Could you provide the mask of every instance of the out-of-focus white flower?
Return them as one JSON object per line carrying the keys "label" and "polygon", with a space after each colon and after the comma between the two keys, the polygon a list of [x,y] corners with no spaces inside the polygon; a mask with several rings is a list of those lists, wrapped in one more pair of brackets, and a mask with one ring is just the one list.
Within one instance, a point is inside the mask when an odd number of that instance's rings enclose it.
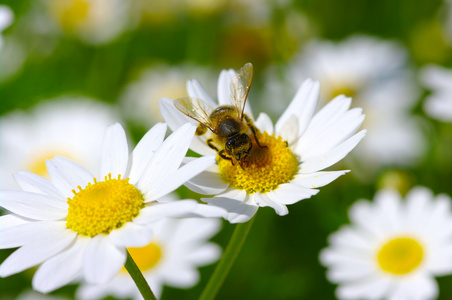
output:
{"label": "out-of-focus white flower", "polygon": [[16,300],[70,300],[70,298],[65,297],[61,296],[51,295],[42,294],[31,290],[24,292],[17,296]]}
{"label": "out-of-focus white flower", "polygon": [[[318,101],[319,83],[308,79],[301,85],[292,101],[274,126],[268,115],[262,113],[254,124],[258,130],[255,136],[248,127],[246,134],[252,136],[252,144],[249,149],[249,159],[245,167],[234,158],[226,159],[218,155],[217,163],[185,185],[197,193],[216,196],[202,199],[212,205],[225,208],[229,212],[226,218],[232,223],[246,222],[255,215],[259,207],[272,207],[279,216],[288,214],[287,206],[319,193],[317,188],[328,184],[348,171],[320,171],[333,165],[345,157],[360,141],[365,135],[365,130],[356,133],[364,119],[361,109],[357,108],[349,110],[351,99],[344,96],[338,96],[319,111],[314,113]],[[233,92],[239,81],[234,70],[222,70],[218,82],[218,104],[214,102],[198,81],[192,80],[188,82],[187,87],[190,97],[201,99],[208,113],[212,112],[220,105],[234,105],[232,99],[239,96]],[[161,112],[171,129],[175,130],[187,122],[197,124],[198,122],[182,114],[174,105],[174,100],[166,98],[161,101]],[[219,154],[205,142],[214,134],[209,131],[205,134],[194,138],[190,149],[203,155]],[[244,109],[246,115],[244,119],[253,117],[247,102]],[[224,144],[218,146],[220,151],[226,148]]]}
{"label": "out-of-focus white flower", "polygon": [[0,249],[19,248],[8,257],[0,266],[0,278],[18,273],[36,265],[41,264],[33,278],[33,288],[39,292],[47,293],[65,285],[81,275],[88,283],[103,284],[114,278],[126,261],[126,248],[147,246],[152,240],[154,223],[168,217],[220,217],[224,215],[224,210],[200,204],[193,200],[182,200],[170,202],[159,202],[161,198],[172,192],[189,179],[198,174],[215,162],[214,156],[198,158],[180,168],[196,129],[193,125],[188,124],[173,133],[165,140],[166,124],[159,123],[149,130],[130,154],[126,135],[121,125],[117,123],[108,127],[104,134],[99,171],[93,175],[86,169],[64,157],[56,157],[46,162],[50,180],[26,171],[16,173],[14,178],[24,191],[0,191],[0,206],[12,213],[0,217]]}
{"label": "out-of-focus white flower", "polygon": [[397,43],[384,41],[374,38],[362,36],[354,36],[340,43],[336,43],[324,41],[315,41],[308,44],[304,51],[295,63],[291,64],[291,79],[295,84],[303,78],[313,78],[322,82],[321,99],[325,102],[341,94],[352,97],[356,106],[361,107],[366,111],[366,120],[364,125],[369,131],[367,138],[353,155],[358,157],[366,164],[366,168],[375,167],[381,164],[392,165],[409,165],[415,163],[425,149],[424,140],[416,120],[411,116],[409,111],[415,103],[419,94],[410,71],[406,68],[406,53],[403,47]]}
{"label": "out-of-focus white flower", "polygon": [[[132,248],[128,250],[142,272],[155,295],[159,298],[164,285],[181,288],[189,288],[195,285],[199,280],[200,276],[197,268],[212,263],[220,257],[221,249],[215,244],[206,241],[220,230],[221,221],[217,219],[192,219],[172,220],[168,219],[157,222],[153,226],[154,234],[151,243],[141,248]],[[130,276],[123,268],[112,281],[102,285],[96,285],[82,284],[77,292],[77,299],[93,300],[103,298],[110,295],[119,298],[143,299]]]}
{"label": "out-of-focus white flower", "polygon": [[335,293],[339,299],[395,299],[399,300],[424,299],[435,299],[438,295],[438,286],[433,277],[452,273],[452,226],[451,199],[445,195],[434,197],[431,191],[425,188],[416,187],[407,194],[406,200],[402,201],[400,194],[394,190],[382,190],[376,195],[373,203],[362,200],[354,204],[350,209],[350,217],[352,224],[343,227],[329,237],[330,246],[322,251],[320,255],[320,261],[328,268],[327,277],[331,282],[340,284]]}
{"label": "out-of-focus white flower", "polygon": [[119,0],[44,0],[50,15],[53,19],[56,25],[65,33],[76,36],[87,43],[96,45],[106,43],[118,37],[127,27],[130,23],[130,2]]}
{"label": "out-of-focus white flower", "polygon": [[432,66],[427,66],[422,69],[420,78],[422,82],[428,89],[432,90],[432,94],[427,97],[424,105],[424,109],[427,114],[433,118],[447,122],[452,122],[452,70],[437,66],[430,65]]}
{"label": "out-of-focus white flower", "polygon": [[141,72],[138,79],[127,86],[120,100],[126,117],[133,122],[138,122],[148,126],[152,125],[163,120],[160,114],[158,103],[163,96],[173,98],[177,98],[187,96],[186,87],[187,80],[194,74],[207,81],[211,81],[212,76],[208,70],[198,68],[189,66],[172,67],[164,66],[155,66]]}
{"label": "out-of-focus white flower", "polygon": [[101,139],[107,126],[117,121],[117,115],[113,108],[100,102],[88,98],[64,96],[58,99],[40,104],[30,112],[17,111],[0,117],[0,188],[12,189],[17,186],[14,182],[12,175],[20,170],[26,170],[48,178],[45,161],[58,155],[69,158],[89,169],[97,169],[99,163],[98,158],[101,152]]}
{"label": "out-of-focus white flower", "polygon": [[[3,45],[3,40],[1,34],[3,30],[10,26],[14,19],[14,15],[12,11],[9,7],[4,5],[0,5],[0,51]],[[1,52],[0,54],[1,56]]]}

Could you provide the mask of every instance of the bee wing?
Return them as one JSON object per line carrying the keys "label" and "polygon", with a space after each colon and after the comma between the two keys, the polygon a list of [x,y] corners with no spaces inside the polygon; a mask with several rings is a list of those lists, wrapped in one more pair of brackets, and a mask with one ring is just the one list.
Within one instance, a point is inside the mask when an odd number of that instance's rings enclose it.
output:
{"label": "bee wing", "polygon": [[190,97],[182,97],[175,100],[174,104],[177,109],[186,115],[201,123],[207,127],[212,131],[215,132],[215,127],[210,118],[208,112],[210,112],[211,108],[208,104],[201,100],[196,98]]}
{"label": "bee wing", "polygon": [[246,63],[240,70],[232,79],[230,87],[231,91],[231,102],[237,110],[238,116],[241,120],[243,117],[243,113],[248,94],[252,83],[253,77],[253,67],[251,63]]}

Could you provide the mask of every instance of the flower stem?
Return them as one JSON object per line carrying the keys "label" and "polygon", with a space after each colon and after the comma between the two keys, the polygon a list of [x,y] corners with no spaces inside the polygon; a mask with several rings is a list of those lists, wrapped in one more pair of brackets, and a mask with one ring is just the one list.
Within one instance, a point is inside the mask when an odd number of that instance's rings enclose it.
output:
{"label": "flower stem", "polygon": [[157,300],[146,280],[136,264],[128,251],[126,249],[127,255],[127,259],[125,265],[125,267],[130,275],[137,286],[141,294],[145,300]]}
{"label": "flower stem", "polygon": [[214,273],[210,278],[199,299],[202,300],[213,300],[221,287],[224,281],[236,259],[245,241],[248,234],[253,223],[255,218],[254,217],[246,223],[237,224],[233,234],[225,251],[222,258],[216,267]]}

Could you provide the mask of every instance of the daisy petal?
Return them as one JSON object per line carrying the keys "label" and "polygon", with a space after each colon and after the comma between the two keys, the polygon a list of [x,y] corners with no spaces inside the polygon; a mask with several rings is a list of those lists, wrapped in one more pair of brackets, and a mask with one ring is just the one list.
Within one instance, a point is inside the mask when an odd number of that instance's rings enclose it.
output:
{"label": "daisy petal", "polygon": [[148,131],[140,141],[132,152],[130,166],[131,164],[131,169],[129,173],[130,183],[134,184],[138,181],[141,176],[147,165],[150,161],[154,153],[160,146],[163,142],[167,129],[167,125],[163,123],[157,123]]}
{"label": "daisy petal", "polygon": [[423,274],[404,280],[401,280],[397,285],[388,298],[388,299],[392,300],[403,299],[436,299],[438,295],[438,285],[436,281],[430,276]]}
{"label": "daisy petal", "polygon": [[181,200],[173,202],[165,203],[160,203],[152,204],[142,209],[139,215],[133,220],[138,224],[148,224],[155,221],[165,217],[178,217],[191,212],[197,207],[198,203],[193,200]]}
{"label": "daisy petal", "polygon": [[152,159],[141,178],[137,184],[140,190],[146,193],[149,191],[158,191],[159,188],[171,181],[174,174],[179,168],[193,138],[196,129],[197,128],[190,124],[185,124],[169,136],[155,153]]}
{"label": "daisy petal", "polygon": [[120,270],[125,263],[126,257],[125,248],[120,249],[111,243],[106,235],[101,235],[96,236],[91,239],[86,247],[83,259],[83,273],[86,280],[90,283],[99,284],[107,282],[113,278]]}
{"label": "daisy petal", "polygon": [[122,126],[118,123],[117,123],[108,127],[104,135],[102,149],[101,159],[100,176],[105,176],[111,173],[112,177],[116,177],[120,175],[124,176],[127,168],[128,162],[128,155],[129,157],[127,140],[125,132]]}
{"label": "daisy petal", "polygon": [[191,80],[187,80],[187,91],[189,96],[203,100],[211,106],[215,107],[217,105],[216,104],[201,84],[200,82],[199,82],[195,79]]}
{"label": "daisy petal", "polygon": [[257,211],[258,207],[255,203],[245,203],[246,191],[242,190],[237,190],[231,189],[225,193],[214,197],[215,198],[202,198],[201,200],[206,202],[209,204],[220,207],[226,209],[227,213],[226,218],[229,222],[234,223],[240,223],[245,222],[251,219]]}
{"label": "daisy petal", "polygon": [[274,198],[272,197],[273,195],[269,193],[263,194],[256,193],[254,196],[257,205],[261,207],[272,207],[278,215],[283,216],[288,214],[288,210],[286,206],[278,201]]}
{"label": "daisy petal", "polygon": [[336,294],[339,299],[381,299],[385,295],[391,287],[391,282],[389,278],[385,277],[379,278],[373,278],[359,281],[359,282],[347,284],[337,287]]}
{"label": "daisy petal", "polygon": [[282,135],[282,129],[285,124],[293,114],[298,118],[299,124],[298,132],[301,133],[305,130],[309,123],[316,107],[317,102],[319,93],[319,83],[310,79],[306,79],[303,83],[297,92],[295,96],[290,105],[289,105],[276,124],[275,130],[278,135]]}
{"label": "daisy petal", "polygon": [[72,197],[73,195],[72,190],[79,186],[83,188],[91,181],[93,180],[94,176],[92,175],[85,169],[76,163],[66,158],[57,156],[53,159],[46,161],[46,165],[53,184],[67,197]]}
{"label": "daisy petal", "polygon": [[203,266],[208,265],[216,261],[221,255],[221,249],[218,245],[212,243],[206,244],[205,244],[191,252],[186,256],[183,258],[198,266]]}
{"label": "daisy petal", "polygon": [[366,134],[366,130],[362,130],[344,142],[329,151],[325,154],[310,158],[310,160],[306,161],[301,164],[301,173],[305,174],[319,171],[332,165],[336,163],[345,157],[359,142]]}
{"label": "daisy petal", "polygon": [[75,243],[69,248],[43,263],[36,272],[33,278],[32,284],[34,289],[42,293],[48,293],[65,285],[75,279],[82,269],[82,259],[84,250],[89,240],[89,238],[78,236]]}
{"label": "daisy petal", "polygon": [[25,224],[29,223],[29,221],[25,219],[19,217],[12,214],[10,214],[6,215],[0,216],[0,230],[4,230],[18,225]]}
{"label": "daisy petal", "polygon": [[67,214],[68,204],[50,196],[34,193],[19,191],[0,191],[0,206],[20,216],[37,220],[56,220],[65,218]]}
{"label": "daisy petal", "polygon": [[231,96],[230,91],[231,93],[230,87],[233,76],[236,74],[234,70],[230,69],[231,70],[222,70],[219,76],[218,84],[217,89],[219,105],[231,105]]}
{"label": "daisy petal", "polygon": [[268,194],[272,200],[272,201],[287,205],[289,204],[293,204],[301,200],[310,198],[312,196],[318,194],[319,190],[312,189],[303,187],[293,183],[280,184],[277,189],[268,192]]}
{"label": "daisy petal", "polygon": [[298,185],[308,188],[316,188],[324,186],[330,183],[339,177],[350,171],[348,169],[343,171],[335,171],[317,172],[309,174],[300,174],[296,175],[292,181]]}
{"label": "daisy petal", "polygon": [[28,192],[39,193],[49,195],[57,198],[66,200],[65,196],[53,185],[51,181],[45,178],[30,172],[23,170],[13,175],[14,179],[23,190]]}
{"label": "daisy petal", "polygon": [[23,271],[38,264],[39,264],[60,252],[65,248],[75,239],[76,235],[74,231],[65,228],[64,232],[55,232],[55,234],[45,239],[32,242],[33,243],[28,243],[11,254],[0,266],[0,277],[6,277]]}
{"label": "daisy petal", "polygon": [[184,185],[188,187],[191,190],[197,193],[205,195],[212,195],[219,194],[226,190],[230,183],[225,182],[221,177],[219,173],[219,169],[217,165],[213,165],[210,169],[214,168],[216,171],[205,171],[199,174],[188,181]]}
{"label": "daisy petal", "polygon": [[171,176],[171,180],[162,183],[158,186],[152,185],[148,191],[149,197],[145,197],[146,199],[153,200],[157,199],[166,195],[173,191],[182,185],[190,179],[195,176],[202,172],[210,166],[216,163],[216,156],[205,156],[194,160],[188,163],[183,166],[173,174]]}
{"label": "daisy petal", "polygon": [[0,240],[0,249],[16,248],[27,244],[37,242],[53,236],[60,233],[61,235],[66,229],[66,221],[44,221],[42,222],[30,222],[23,224],[7,228],[0,231],[2,237]]}
{"label": "daisy petal", "polygon": [[222,208],[214,206],[202,204],[198,204],[192,211],[183,215],[184,218],[195,218],[206,217],[213,218],[224,217],[227,213],[227,211]]}
{"label": "daisy petal", "polygon": [[111,232],[108,237],[111,242],[116,246],[129,247],[143,247],[150,243],[153,236],[153,231],[148,227],[136,224],[133,222],[129,222],[125,224],[120,228],[116,229]]}
{"label": "daisy petal", "polygon": [[261,112],[258,118],[254,123],[255,126],[262,132],[266,132],[270,135],[274,134],[273,133],[273,124],[270,118],[267,114]]}

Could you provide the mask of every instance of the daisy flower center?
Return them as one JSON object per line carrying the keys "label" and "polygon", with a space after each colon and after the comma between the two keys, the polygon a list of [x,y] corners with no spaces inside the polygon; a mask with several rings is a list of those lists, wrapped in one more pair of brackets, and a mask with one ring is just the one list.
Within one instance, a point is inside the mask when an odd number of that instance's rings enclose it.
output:
{"label": "daisy flower center", "polygon": [[73,191],[74,197],[68,199],[69,206],[66,227],[82,235],[93,237],[99,234],[108,234],[113,230],[119,228],[124,224],[131,221],[137,216],[144,205],[144,198],[141,192],[133,185],[128,182],[129,179],[121,179],[120,174],[117,178],[112,178],[110,173],[103,181],[99,182],[94,177],[94,184],[89,183],[83,190],[79,185],[79,192]]}
{"label": "daisy flower center", "polygon": [[76,29],[80,22],[82,22],[88,15],[90,9],[90,5],[87,1],[81,0],[75,0],[65,1],[57,0],[52,3],[52,9],[56,19],[60,22],[62,27],[66,30],[72,31]]}
{"label": "daisy flower center", "polygon": [[421,263],[424,257],[424,252],[420,243],[412,238],[403,237],[399,238],[395,238],[387,243],[379,250],[377,259],[381,269],[389,273],[397,275],[404,275],[409,273],[416,269]]}
{"label": "daisy flower center", "polygon": [[[126,248],[139,268],[142,272],[150,270],[156,266],[162,257],[162,249],[157,242],[152,242],[144,247],[136,248]],[[123,266],[122,272],[127,272]]]}
{"label": "daisy flower center", "polygon": [[248,194],[257,192],[264,193],[275,189],[281,184],[289,182],[297,174],[299,167],[299,163],[296,157],[288,147],[281,137],[275,138],[274,134],[270,135],[266,132],[258,135],[259,143],[267,148],[261,148],[254,142],[250,155],[250,161],[248,165],[243,168],[236,162],[233,164],[228,160],[218,157],[218,163],[221,175],[225,180],[229,182],[230,186],[239,189],[246,190]]}
{"label": "daisy flower center", "polygon": [[351,86],[346,85],[342,85],[334,88],[331,93],[331,98],[333,98],[340,95],[345,95],[346,97],[350,97],[354,98],[356,96],[357,90]]}
{"label": "daisy flower center", "polygon": [[41,176],[49,179],[49,176],[46,165],[46,160],[52,159],[57,155],[66,157],[67,158],[72,158],[72,160],[75,160],[73,155],[67,154],[67,151],[51,150],[46,151],[39,151],[28,159],[23,168],[24,169]]}

